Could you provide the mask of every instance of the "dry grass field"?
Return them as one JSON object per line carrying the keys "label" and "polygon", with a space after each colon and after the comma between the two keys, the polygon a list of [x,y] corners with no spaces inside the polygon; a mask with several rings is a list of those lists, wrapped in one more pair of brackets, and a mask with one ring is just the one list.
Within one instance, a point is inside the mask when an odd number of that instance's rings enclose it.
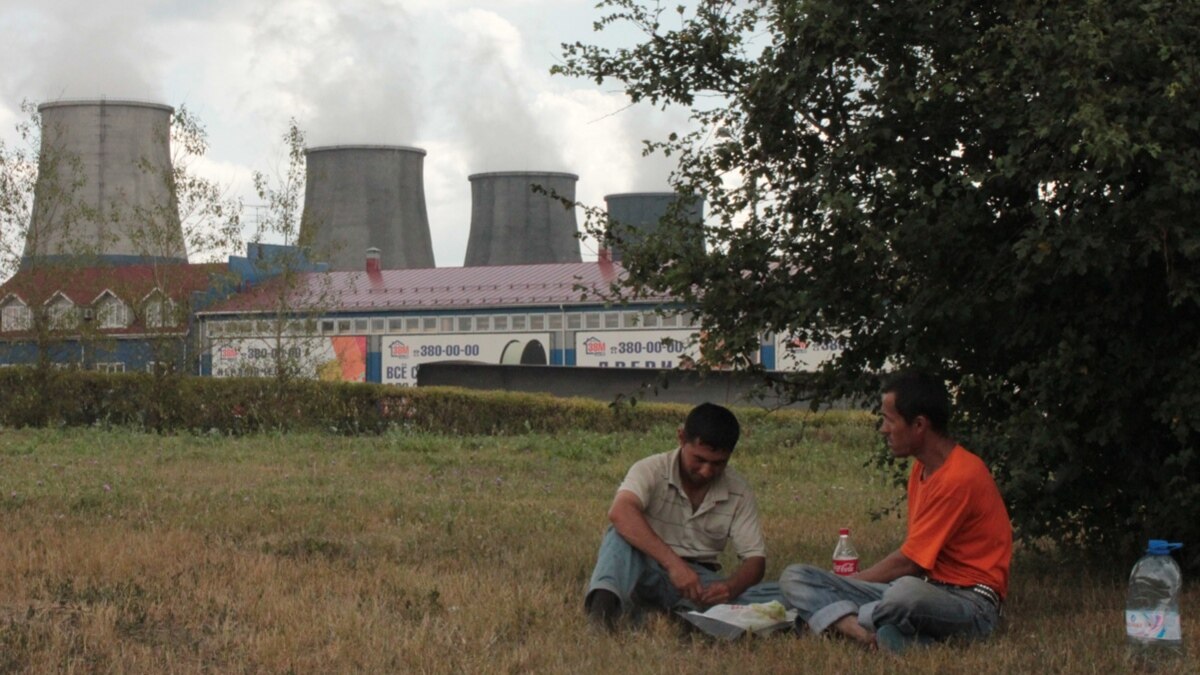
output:
{"label": "dry grass field", "polygon": [[[581,613],[581,596],[605,522],[604,511],[627,466],[642,455],[670,449],[673,430],[665,426],[650,433],[454,437],[398,432],[355,438],[322,435],[158,436],[118,430],[0,430],[0,672],[465,673],[891,673],[1108,673],[1124,671],[1122,578],[1053,566],[1024,554],[1016,563],[1006,624],[995,640],[977,647],[935,647],[910,655],[903,664],[839,641],[790,636],[716,644],[682,633],[674,623],[656,617],[637,630],[611,636],[592,631]],[[898,545],[904,527],[898,515],[872,522],[867,510],[893,504],[901,492],[884,473],[863,465],[877,444],[871,419],[834,415],[761,424],[747,430],[733,463],[757,488],[771,552],[769,577],[792,561],[827,562],[839,527],[849,525],[866,564]],[[1192,586],[1185,597],[1184,624],[1191,654],[1200,656],[1195,612],[1200,596]]]}

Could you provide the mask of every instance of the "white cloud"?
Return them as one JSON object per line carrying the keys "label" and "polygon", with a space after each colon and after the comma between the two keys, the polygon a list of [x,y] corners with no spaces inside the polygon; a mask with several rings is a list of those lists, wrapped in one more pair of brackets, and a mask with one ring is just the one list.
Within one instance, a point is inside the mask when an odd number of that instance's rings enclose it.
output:
{"label": "white cloud", "polygon": [[154,100],[161,96],[162,55],[149,39],[148,0],[131,1],[115,7],[81,0],[50,0],[33,7],[15,7],[5,12],[2,54],[7,70],[4,91],[6,97],[31,98],[41,101],[70,98],[94,98]]}
{"label": "white cloud", "polygon": [[455,127],[471,158],[471,172],[524,169],[531,170],[561,170],[566,168],[560,152],[561,140],[552,134],[553,121],[536,116],[532,109],[538,89],[545,87],[541,77],[524,63],[520,32],[508,21],[493,12],[474,9],[452,15],[449,23],[457,32],[453,39],[459,46],[456,56],[447,62],[439,89],[446,95],[442,102],[449,107]]}
{"label": "white cloud", "polygon": [[311,145],[362,143],[411,145],[427,149],[425,185],[436,259],[442,265],[461,265],[469,231],[471,173],[496,170],[552,170],[579,173],[578,199],[600,206],[606,193],[664,189],[670,162],[641,159],[641,139],[662,137],[687,122],[680,116],[640,107],[628,109],[623,94],[598,90],[592,82],[549,76],[561,43],[587,38],[599,13],[592,0],[211,0],[199,3],[182,0],[44,0],[39,4],[0,0],[0,55],[7,68],[0,72],[0,137],[11,140],[21,100],[108,95],[187,105],[209,130],[210,152],[195,168],[250,204],[255,202],[250,176],[255,169],[272,175],[284,162],[282,140],[289,118],[297,118]]}
{"label": "white cloud", "polygon": [[471,208],[470,186],[467,179],[470,159],[463,146],[452,141],[438,141],[426,144],[425,178],[426,199],[434,248],[435,260],[439,266],[461,266],[464,260],[469,231]]}

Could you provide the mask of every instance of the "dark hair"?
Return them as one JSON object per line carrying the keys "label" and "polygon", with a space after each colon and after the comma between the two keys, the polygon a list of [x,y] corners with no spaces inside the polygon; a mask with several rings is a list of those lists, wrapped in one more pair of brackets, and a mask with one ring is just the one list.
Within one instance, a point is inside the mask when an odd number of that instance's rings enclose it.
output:
{"label": "dark hair", "polygon": [[936,432],[945,434],[951,411],[950,397],[944,382],[927,373],[918,371],[902,371],[886,380],[882,390],[884,394],[893,393],[896,410],[905,421],[910,424],[919,416],[924,416],[929,420],[931,428]]}
{"label": "dark hair", "polygon": [[740,435],[740,426],[734,414],[728,409],[722,406],[706,402],[697,406],[690,411],[685,421],[683,429],[685,441],[698,441],[724,452],[733,452]]}

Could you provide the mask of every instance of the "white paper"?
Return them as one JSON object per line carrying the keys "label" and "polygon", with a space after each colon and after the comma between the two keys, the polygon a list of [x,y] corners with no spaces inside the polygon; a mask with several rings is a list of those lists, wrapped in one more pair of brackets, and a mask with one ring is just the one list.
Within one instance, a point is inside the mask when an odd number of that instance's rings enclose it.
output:
{"label": "white paper", "polygon": [[[774,601],[766,604],[738,605],[728,604],[716,605],[703,612],[690,611],[684,614],[684,618],[709,634],[719,638],[731,639],[748,632],[760,635],[767,635],[781,628],[789,627],[794,624],[797,614],[795,610],[782,611],[784,606]],[[781,611],[783,618],[779,618]]]}

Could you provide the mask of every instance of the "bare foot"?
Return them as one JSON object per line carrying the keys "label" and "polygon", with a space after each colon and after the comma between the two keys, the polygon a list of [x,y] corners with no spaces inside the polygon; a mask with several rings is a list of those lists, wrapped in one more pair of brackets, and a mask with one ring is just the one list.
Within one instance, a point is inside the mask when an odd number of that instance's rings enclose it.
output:
{"label": "bare foot", "polygon": [[877,646],[874,634],[869,632],[860,625],[855,615],[851,614],[843,617],[832,625],[831,629],[842,635],[855,641],[868,650],[876,650]]}

